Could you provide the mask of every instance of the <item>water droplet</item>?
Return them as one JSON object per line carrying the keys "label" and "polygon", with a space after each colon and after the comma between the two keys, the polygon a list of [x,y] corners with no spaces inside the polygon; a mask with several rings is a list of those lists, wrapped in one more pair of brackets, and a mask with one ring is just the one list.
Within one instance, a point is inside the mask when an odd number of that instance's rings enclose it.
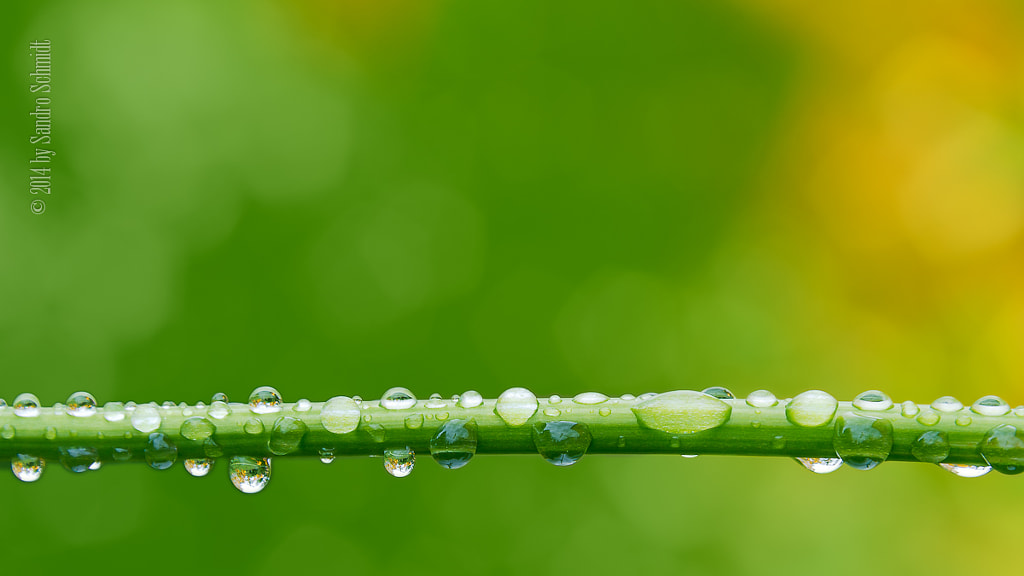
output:
{"label": "water droplet", "polygon": [[320,415],[321,425],[330,432],[336,434],[343,434],[350,433],[358,427],[360,415],[360,409],[353,399],[345,396],[337,396],[329,400],[323,405]]}
{"label": "water droplet", "polygon": [[609,416],[612,412],[610,408],[601,408],[599,411],[599,415],[602,416]]}
{"label": "water droplet", "polygon": [[25,454],[16,454],[11,461],[12,472],[17,478],[23,482],[35,482],[40,478],[45,468],[45,460],[37,457]]}
{"label": "water droplet", "polygon": [[980,466],[960,464],[954,464],[940,463],[938,466],[960,477],[969,478],[974,478],[986,475],[993,469],[988,466]]}
{"label": "water droplet", "polygon": [[413,430],[421,428],[423,424],[424,419],[422,414],[416,413],[417,414],[412,414],[404,419],[404,424],[407,429]]}
{"label": "water droplet", "polygon": [[[709,395],[722,400],[735,399],[735,395],[727,388],[718,386],[714,386],[703,389],[702,393]],[[622,400],[626,400],[625,396],[623,396]]]}
{"label": "water droplet", "polygon": [[189,440],[198,441],[203,440],[213,435],[215,428],[214,424],[206,418],[200,417],[192,417],[183,421],[180,428],[180,435]]}
{"label": "water droplet", "polygon": [[312,403],[307,399],[299,399],[294,406],[294,410],[297,412],[305,412],[310,411],[312,407]]}
{"label": "water droplet", "polygon": [[322,447],[318,450],[318,454],[321,462],[325,464],[331,464],[335,459],[335,452],[334,448]]}
{"label": "water droplet", "polygon": [[287,416],[282,416],[277,419],[272,427],[270,440],[268,442],[268,448],[270,452],[276,455],[282,455],[289,454],[298,450],[302,440],[307,431],[307,426],[302,420]]}
{"label": "water droplet", "polygon": [[893,426],[888,419],[852,414],[840,415],[836,420],[833,437],[833,443],[836,454],[849,466],[859,470],[869,470],[884,462],[888,457],[893,445]]}
{"label": "water droplet", "polygon": [[275,388],[268,386],[262,386],[253,390],[249,397],[248,403],[250,411],[257,414],[266,414],[278,412],[282,410],[282,400],[280,395]]}
{"label": "water droplet", "polygon": [[206,456],[210,458],[218,458],[224,456],[224,450],[211,436],[203,441],[203,449]]}
{"label": "water droplet", "polygon": [[507,425],[515,427],[524,425],[536,412],[539,406],[537,398],[529,389],[519,387],[515,387],[507,390],[500,395],[495,404],[495,412]]}
{"label": "water droplet", "polygon": [[935,400],[931,405],[932,408],[940,412],[947,412],[945,413],[955,412],[960,410],[964,407],[961,402],[952,396],[944,396]]}
{"label": "water droplet", "polygon": [[163,433],[154,433],[149,434],[147,446],[144,450],[145,459],[150,467],[156,470],[164,470],[169,468],[173,465],[177,458],[178,450],[177,446]]}
{"label": "water droplet", "polygon": [[687,434],[715,428],[726,422],[730,417],[732,408],[729,403],[700,392],[686,390],[669,392],[651,397],[633,406],[632,409],[641,424],[646,427],[666,432]]}
{"label": "water droplet", "polygon": [[183,417],[191,417],[194,413],[193,409],[190,407],[184,407],[181,412]]}
{"label": "water droplet", "polygon": [[67,414],[72,416],[81,417],[88,417],[96,414],[96,400],[90,393],[81,391],[71,394],[67,400],[67,404],[65,408]]}
{"label": "water droplet", "polygon": [[911,401],[904,401],[901,406],[901,413],[903,417],[912,418],[917,416],[920,411],[919,406],[915,403]]}
{"label": "water droplet", "polygon": [[52,440],[56,439],[57,435],[57,430],[54,426],[49,426],[44,430],[44,435],[47,440]]}
{"label": "water droplet", "polygon": [[974,421],[970,415],[965,414],[957,417],[954,423],[959,426],[968,426]]}
{"label": "water droplet", "polygon": [[407,446],[402,448],[389,448],[384,450],[384,469],[391,475],[397,478],[405,477],[412,473],[415,465],[415,452]]}
{"label": "water droplet", "polygon": [[219,420],[225,418],[231,414],[231,410],[228,404],[223,401],[216,400],[211,403],[207,413],[211,417]]}
{"label": "water droplet", "polygon": [[594,392],[585,392],[577,395],[573,398],[573,401],[578,404],[585,405],[594,405],[603,403],[607,401],[608,397],[602,393]]}
{"label": "water droplet", "polygon": [[870,390],[861,393],[856,396],[853,402],[854,407],[861,410],[872,411],[880,411],[889,409],[893,406],[893,402],[890,397],[883,392],[876,390]]}
{"label": "water droplet", "polygon": [[838,406],[838,401],[828,393],[818,390],[810,390],[797,395],[786,407],[786,418],[795,425],[805,427],[818,427],[827,425],[832,421]]}
{"label": "water droplet", "polygon": [[257,435],[264,432],[264,425],[261,419],[254,418],[249,418],[242,425],[244,432],[251,435]]}
{"label": "water droplet", "polygon": [[449,469],[456,469],[465,466],[475,454],[477,445],[477,423],[473,420],[452,419],[441,426],[430,441],[430,453],[434,460],[443,467]]}
{"label": "water droplet", "polygon": [[1024,471],[1024,431],[1012,425],[1002,424],[990,429],[978,448],[983,459],[995,470],[1004,474],[1019,474]]}
{"label": "water droplet", "polygon": [[115,447],[112,451],[112,456],[114,460],[120,462],[124,462],[130,460],[132,456],[131,450],[127,448]]}
{"label": "water droplet", "polygon": [[[368,423],[372,421],[372,415],[368,414],[366,414],[362,417],[362,421]],[[431,416],[427,415],[428,419]]]}
{"label": "water droplet", "polygon": [[617,440],[617,447],[620,448],[624,448],[626,445],[626,440],[625,436],[620,435]]}
{"label": "water droplet", "polygon": [[559,409],[551,407],[546,407],[541,411],[545,416],[552,417],[556,417],[562,413]]}
{"label": "water droplet", "polygon": [[678,436],[672,436],[669,443],[670,448],[677,449],[680,447],[680,441]]}
{"label": "water droplet", "polygon": [[14,426],[10,424],[4,424],[0,429],[0,437],[7,440],[13,439],[16,435],[16,431]]}
{"label": "water droplet", "polygon": [[777,399],[774,394],[767,390],[757,390],[749,394],[746,400],[746,403],[751,406],[757,408],[766,408],[774,406],[777,404]]}
{"label": "water droplet", "polygon": [[208,474],[214,461],[211,459],[185,459],[183,463],[186,470],[192,477],[202,477]]}
{"label": "water droplet", "polygon": [[241,492],[249,494],[258,492],[264,489],[271,479],[271,459],[245,456],[232,456],[229,462],[229,476],[232,483]]}
{"label": "water droplet", "polygon": [[922,411],[917,417],[916,420],[923,425],[928,426],[932,426],[936,424],[940,421],[940,416],[935,412],[929,409],[927,409]]}
{"label": "water droplet", "polygon": [[972,411],[980,415],[997,417],[1007,414],[1010,410],[1009,404],[997,396],[989,395],[978,399],[971,407]]}
{"label": "water droplet", "polygon": [[558,395],[551,395],[548,399],[548,403],[551,404],[558,404],[562,402],[562,398]]}
{"label": "water droplet", "polygon": [[173,401],[166,401],[162,403],[161,407],[166,411],[170,411],[174,409],[176,405]]}
{"label": "water droplet", "polygon": [[407,409],[415,406],[417,399],[407,388],[401,387],[393,387],[385,392],[380,401],[380,407],[390,410],[398,410]]}
{"label": "water droplet", "polygon": [[59,449],[60,457],[60,461],[64,468],[73,473],[82,473],[91,470],[97,470],[101,466],[96,448],[90,447],[78,447],[62,447]]}
{"label": "water droplet", "polygon": [[833,472],[841,468],[844,463],[842,459],[837,457],[833,458],[825,457],[827,458],[794,458],[808,470],[817,474],[825,474]]}
{"label": "water droplet", "polygon": [[159,428],[162,422],[162,418],[157,408],[154,404],[147,404],[138,407],[131,415],[131,424],[138,432],[149,433]]}
{"label": "water droplet", "polygon": [[219,392],[213,395],[211,399],[211,403],[218,402],[229,403],[229,398],[225,393]]}
{"label": "water droplet", "polygon": [[27,418],[39,416],[40,411],[39,406],[40,406],[38,398],[34,394],[28,393],[22,393],[15,398],[12,406],[16,416]]}
{"label": "water droplet", "polygon": [[425,408],[434,409],[443,408],[447,406],[447,404],[442,398],[440,394],[435,393],[430,396],[425,404]]}
{"label": "water droplet", "polygon": [[938,463],[943,461],[948,457],[950,450],[950,445],[946,433],[940,430],[930,430],[923,433],[912,443],[911,448],[912,455],[918,460],[922,462],[933,463]]}
{"label": "water droplet", "polygon": [[592,441],[592,436],[586,424],[569,421],[536,422],[532,428],[532,435],[535,446],[542,457],[549,462],[557,466],[568,466],[576,463],[584,456]]}
{"label": "water droplet", "polygon": [[624,394],[619,398],[623,401],[631,401],[635,400],[635,396],[631,394]]}
{"label": "water droplet", "polygon": [[374,423],[375,424],[369,424],[363,427],[363,429],[375,443],[382,443],[386,438],[386,429],[382,425]]}
{"label": "water droplet", "polygon": [[786,438],[781,435],[777,435],[772,438],[771,445],[772,449],[781,450],[785,448],[786,444]]}
{"label": "water droplet", "polygon": [[483,402],[483,398],[481,394],[473,390],[469,390],[461,395],[458,401],[458,405],[463,408],[474,408],[480,406]]}
{"label": "water droplet", "polygon": [[680,454],[681,457],[687,459],[691,459],[696,458],[700,455],[696,454]]}

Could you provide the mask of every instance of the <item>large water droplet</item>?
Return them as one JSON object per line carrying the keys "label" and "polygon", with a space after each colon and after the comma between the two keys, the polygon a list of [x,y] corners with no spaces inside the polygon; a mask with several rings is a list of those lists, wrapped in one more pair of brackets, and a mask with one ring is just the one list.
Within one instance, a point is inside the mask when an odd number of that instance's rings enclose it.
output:
{"label": "large water droplet", "polygon": [[979,446],[979,451],[984,460],[995,470],[1004,474],[1019,474],[1024,471],[1024,431],[1012,425],[1003,424],[990,429]]}
{"label": "large water droplet", "polygon": [[398,478],[405,477],[412,473],[415,465],[415,452],[407,446],[400,448],[389,448],[384,450],[384,469],[391,475]]}
{"label": "large water droplet", "polygon": [[483,402],[483,398],[481,394],[473,390],[469,390],[460,396],[458,402],[458,406],[465,408],[474,408],[480,406]]}
{"label": "large water droplet", "polygon": [[921,434],[911,445],[911,451],[913,456],[920,461],[930,463],[938,463],[943,461],[948,457],[950,450],[950,445],[946,433],[940,430],[928,430]]}
{"label": "large water droplet", "polygon": [[455,469],[465,466],[475,454],[477,445],[477,423],[473,420],[451,419],[441,426],[430,441],[430,453],[434,460],[444,468]]}
{"label": "large water droplet", "polygon": [[974,478],[986,475],[993,469],[989,466],[980,466],[960,464],[954,464],[940,463],[938,466],[960,477],[969,478]]}
{"label": "large water droplet", "polygon": [[194,477],[202,477],[208,474],[214,461],[211,459],[184,459],[184,467],[189,474]]}
{"label": "large water droplet", "polygon": [[958,400],[951,396],[944,396],[935,400],[931,405],[932,408],[938,411],[947,413],[959,411],[963,408],[963,404]]}
{"label": "large water droplet", "polygon": [[794,458],[807,469],[817,474],[825,474],[833,472],[842,467],[844,461],[840,458]]}
{"label": "large water droplet", "polygon": [[776,405],[778,401],[775,395],[771,392],[767,390],[756,390],[748,395],[746,402],[749,405],[756,408],[768,408]]}
{"label": "large water droplet", "polygon": [[[735,399],[735,395],[727,388],[718,386],[714,386],[703,389],[702,393],[712,396],[716,398],[725,400],[730,399]],[[622,399],[626,400],[628,395],[624,395]]]}
{"label": "large water droplet", "polygon": [[352,432],[358,427],[360,415],[360,407],[353,399],[345,396],[338,396],[330,399],[323,405],[320,415],[321,425],[330,432],[336,434],[346,434]]}
{"label": "large water droplet", "polygon": [[608,400],[607,396],[598,392],[586,392],[576,395],[573,399],[573,401],[578,404],[585,405],[592,405],[604,403]]}
{"label": "large water droplet", "polygon": [[793,424],[804,427],[817,427],[824,426],[831,422],[838,407],[838,401],[828,393],[818,390],[810,390],[797,395],[786,407],[786,418]]}
{"label": "large water droplet", "polygon": [[409,389],[402,387],[393,387],[386,391],[380,401],[381,408],[392,410],[399,410],[411,408],[415,405],[417,400]]}
{"label": "large water droplet", "polygon": [[700,392],[685,390],[669,392],[651,397],[633,406],[632,409],[641,424],[649,428],[671,433],[688,434],[718,427],[729,419],[732,409],[729,403]]}
{"label": "large water droplet", "polygon": [[228,404],[224,401],[215,400],[211,404],[207,412],[208,415],[212,418],[220,420],[225,418],[231,414],[231,410]]}
{"label": "large water droplet", "polygon": [[532,428],[532,435],[535,446],[542,457],[549,462],[557,466],[568,466],[574,464],[584,456],[592,441],[592,436],[586,424],[569,421],[536,422]]}
{"label": "large water droplet", "polygon": [[893,445],[893,426],[889,420],[850,413],[839,416],[836,420],[833,437],[834,451],[850,467],[861,470],[869,470],[884,462],[888,457]]}
{"label": "large water droplet", "polygon": [[13,474],[20,480],[24,482],[35,482],[40,478],[45,468],[45,460],[41,458],[25,454],[16,454],[11,461],[11,466]]}
{"label": "large water droplet", "polygon": [[81,391],[71,394],[67,400],[65,408],[67,414],[72,416],[81,417],[88,417],[96,414],[96,400],[90,393]]}
{"label": "large water droplet", "polygon": [[229,476],[232,483],[237,489],[244,493],[256,493],[264,489],[271,479],[271,458],[260,458],[245,456],[232,456],[229,462]]}
{"label": "large water droplet", "polygon": [[514,387],[503,392],[496,401],[495,412],[507,425],[515,427],[524,425],[538,410],[539,404],[536,396],[528,388]]}
{"label": "large water droplet", "polygon": [[28,418],[38,416],[40,412],[40,406],[38,398],[33,393],[22,393],[15,398],[12,406],[16,416]]}
{"label": "large water droplet", "polygon": [[140,432],[147,433],[151,432],[159,428],[162,421],[162,417],[157,407],[153,404],[147,404],[138,407],[132,412],[131,419],[131,423],[133,427]]}
{"label": "large water droplet", "polygon": [[196,441],[201,441],[212,436],[215,430],[214,424],[206,418],[200,417],[192,417],[183,421],[180,428],[180,433],[185,439]]}
{"label": "large water droplet", "polygon": [[893,402],[890,397],[883,392],[876,390],[870,390],[861,393],[856,396],[853,402],[853,406],[861,410],[872,411],[880,411],[889,409],[893,406]]}
{"label": "large water droplet", "polygon": [[59,450],[61,463],[68,471],[76,473],[82,473],[91,470],[96,470],[100,468],[100,463],[97,450],[93,447],[87,447],[78,446],[74,447],[61,447]]}
{"label": "large water droplet", "polygon": [[253,413],[260,414],[276,413],[282,410],[282,400],[280,395],[275,388],[268,386],[262,386],[253,390],[249,397],[249,408]]}
{"label": "large water droplet", "polygon": [[150,467],[156,470],[164,470],[169,468],[173,465],[177,458],[178,450],[177,446],[165,435],[161,433],[150,433],[148,439],[147,445],[144,451],[145,459]]}
{"label": "large water droplet", "polygon": [[307,431],[307,426],[302,420],[295,418],[286,416],[282,416],[277,419],[272,427],[270,440],[268,442],[268,448],[273,454],[280,455],[289,454],[298,450],[302,440]]}
{"label": "large water droplet", "polygon": [[978,399],[971,408],[975,413],[986,416],[1002,416],[1006,414],[1010,411],[1010,407],[1008,403],[997,396],[989,395]]}

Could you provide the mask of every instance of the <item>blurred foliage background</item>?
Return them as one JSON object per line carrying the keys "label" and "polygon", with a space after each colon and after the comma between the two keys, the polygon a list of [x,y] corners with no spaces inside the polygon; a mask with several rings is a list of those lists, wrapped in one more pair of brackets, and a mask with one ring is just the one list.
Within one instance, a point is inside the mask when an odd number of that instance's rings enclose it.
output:
{"label": "blurred foliage background", "polygon": [[[394,384],[448,396],[472,388],[492,397],[511,385],[567,395],[588,389],[617,394],[724,385],[741,395],[766,387],[782,397],[818,387],[846,400],[864,389],[881,388],[898,401],[999,394],[1016,406],[1024,399],[1024,7],[1010,0],[882,3],[740,0],[630,3],[429,1],[18,2],[1,9],[0,354],[4,399],[31,390],[49,405],[82,388],[105,400],[206,402],[218,390],[241,402],[255,385],[275,385],[288,401],[344,394],[375,398]],[[784,459],[590,456],[570,469],[555,469],[536,456],[481,457],[459,472],[442,470],[423,454],[417,472],[403,481],[386,476],[378,460],[278,461],[268,490],[252,498],[231,488],[222,462],[207,479],[125,465],[73,477],[55,463],[36,486],[3,476],[2,547],[48,572],[130,565],[151,574],[240,569],[266,575],[284,570],[557,573],[588,570],[706,574],[855,574],[870,564],[914,573],[996,569],[1021,538],[1021,479],[996,475],[965,481],[927,465],[896,464],[817,477]],[[55,179],[45,216],[28,211],[30,39],[54,42]]]}

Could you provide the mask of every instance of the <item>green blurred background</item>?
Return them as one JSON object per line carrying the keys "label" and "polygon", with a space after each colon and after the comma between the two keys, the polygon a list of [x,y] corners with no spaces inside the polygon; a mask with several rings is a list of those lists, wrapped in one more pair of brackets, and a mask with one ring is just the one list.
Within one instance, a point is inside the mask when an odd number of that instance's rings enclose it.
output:
{"label": "green blurred background", "polygon": [[[471,388],[493,397],[509,386],[527,386],[539,395],[596,390],[612,395],[723,385],[742,395],[766,387],[781,397],[820,387],[846,400],[864,389],[881,388],[898,401],[999,394],[1016,406],[1024,401],[1024,7],[1012,1],[882,3],[743,0],[724,2],[504,2],[466,1],[280,2],[17,2],[2,8],[0,184],[0,397],[31,391],[49,405],[82,388],[106,400],[197,402],[221,390],[240,402],[255,385],[275,385],[288,401],[345,394],[374,398],[395,384],[448,396]],[[418,470],[404,481],[388,477],[374,458],[320,462],[278,459],[269,489],[249,497],[231,488],[222,462],[206,480],[129,465],[73,476],[54,464],[35,486],[4,475],[0,547],[43,572],[129,567],[152,574],[241,569],[258,575],[287,571],[548,574],[580,571],[709,574],[855,574],[869,565],[916,573],[993,571],[1020,542],[1022,479],[995,475],[965,481],[927,465],[896,464],[817,477],[785,459],[590,456],[570,469],[555,469],[536,456],[480,457],[458,472],[439,469],[423,454]],[[28,188],[30,39],[54,42],[55,178],[45,215],[30,214]]]}

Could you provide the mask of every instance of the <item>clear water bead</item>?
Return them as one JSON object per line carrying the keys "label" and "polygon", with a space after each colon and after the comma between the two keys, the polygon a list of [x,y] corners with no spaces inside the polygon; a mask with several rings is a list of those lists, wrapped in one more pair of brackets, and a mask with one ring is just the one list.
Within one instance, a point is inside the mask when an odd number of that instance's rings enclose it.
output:
{"label": "clear water bead", "polygon": [[402,448],[389,448],[384,450],[384,468],[391,476],[399,478],[405,477],[412,473],[415,465],[415,452],[407,446]]}
{"label": "clear water bead", "polygon": [[584,456],[592,441],[592,436],[586,424],[569,421],[536,422],[532,428],[532,437],[539,454],[548,462],[557,466],[568,466],[576,463]]}
{"label": "clear water bead", "polygon": [[222,392],[218,392],[213,395],[211,399],[211,403],[214,402],[221,402],[228,403],[229,399],[227,395]]}
{"label": "clear water bead", "polygon": [[575,403],[583,405],[594,405],[603,403],[609,400],[607,396],[598,392],[585,392],[575,396],[573,400]]}
{"label": "clear water bead", "polygon": [[718,427],[727,422],[731,415],[732,405],[725,401],[700,392],[689,390],[681,390],[668,392],[650,397],[630,407],[641,425],[653,429],[674,434],[690,434]]}
{"label": "clear water bead", "polygon": [[60,457],[60,461],[64,468],[73,473],[82,473],[91,470],[98,470],[101,466],[96,448],[83,446],[73,446],[59,448]]}
{"label": "clear water bead", "polygon": [[157,407],[152,403],[137,407],[131,414],[131,423],[134,429],[140,432],[147,433],[154,431],[159,428],[162,422],[162,417]]}
{"label": "clear water bead", "polygon": [[477,425],[474,420],[453,419],[444,423],[430,440],[429,447],[432,458],[441,466],[448,469],[457,469],[466,465],[475,454],[478,440]]}
{"label": "clear water bead", "polygon": [[264,489],[271,479],[271,458],[259,458],[247,456],[232,456],[229,462],[229,477],[232,483],[239,491],[249,494],[259,492]]}
{"label": "clear water bead", "polygon": [[214,461],[211,459],[207,459],[185,459],[183,463],[186,470],[192,477],[202,477],[208,474]]}
{"label": "clear water bead", "polygon": [[335,459],[335,449],[326,447],[322,447],[318,450],[318,454],[321,462],[325,464],[331,464]]}
{"label": "clear water bead", "polygon": [[271,430],[271,436],[268,442],[268,448],[274,455],[284,455],[292,453],[298,450],[302,440],[307,431],[307,426],[302,420],[295,418],[286,416],[282,416],[276,420]]}
{"label": "clear water bead", "polygon": [[1010,407],[1008,403],[997,396],[989,395],[978,399],[971,407],[972,411],[980,415],[987,416],[992,416],[996,417],[1005,415],[1010,411]]}
{"label": "clear water bead", "polygon": [[35,482],[40,478],[45,468],[45,460],[41,458],[25,454],[16,454],[11,461],[11,465],[12,471],[16,478],[24,482]]}
{"label": "clear water bead", "polygon": [[282,410],[282,400],[280,395],[275,388],[268,386],[262,386],[253,390],[249,397],[248,403],[250,411],[257,414],[266,414],[278,412]]}
{"label": "clear water bead", "polygon": [[207,412],[209,417],[220,420],[225,418],[231,414],[231,410],[229,406],[226,402],[218,400],[214,400],[211,404]]}
{"label": "clear water bead", "polygon": [[950,450],[950,445],[946,433],[940,430],[928,430],[921,434],[911,445],[911,451],[913,456],[919,461],[929,463],[939,463],[943,461],[948,457]]}
{"label": "clear water bead", "polygon": [[202,417],[193,417],[183,420],[179,431],[181,436],[189,440],[197,441],[201,441],[212,436],[215,430],[215,426],[209,419]]}
{"label": "clear water bead", "polygon": [[767,390],[757,390],[749,394],[746,400],[747,404],[756,408],[768,408],[776,405],[778,401],[775,395],[771,392]]}
{"label": "clear water bead", "polygon": [[72,394],[68,397],[65,408],[66,414],[77,417],[88,417],[93,416],[96,412],[96,400],[89,392],[80,391]]}
{"label": "clear water bead", "polygon": [[886,419],[845,413],[837,418],[833,434],[833,447],[836,453],[848,466],[860,470],[872,469],[887,459],[892,449],[894,436],[892,423]]}
{"label": "clear water bead", "polygon": [[495,412],[507,425],[515,427],[522,426],[537,412],[539,405],[537,398],[530,390],[520,387],[514,387],[503,392],[496,401]]}
{"label": "clear water bead", "polygon": [[36,417],[40,414],[40,404],[38,399],[33,393],[22,393],[17,396],[12,404],[13,410],[16,416],[25,418]]}
{"label": "clear water bead", "polygon": [[[703,389],[701,393],[707,394],[716,398],[724,400],[731,399],[735,399],[735,395],[727,388],[719,386],[714,386]],[[628,395],[624,395],[621,399],[626,400]],[[627,399],[633,399],[631,397]]]}
{"label": "clear water bead", "polygon": [[796,458],[797,461],[810,471],[819,474],[825,474],[833,472],[837,470],[843,466],[843,460],[837,457],[833,458]]}
{"label": "clear water bead", "polygon": [[118,422],[124,420],[126,414],[124,406],[121,402],[108,402],[103,407],[103,418],[109,422]]}
{"label": "clear water bead", "polygon": [[307,399],[300,399],[295,403],[294,410],[297,412],[306,412],[312,409],[312,403]]}
{"label": "clear water bead", "polygon": [[16,430],[14,426],[8,423],[3,425],[0,429],[0,438],[7,440],[13,439],[16,434]]}
{"label": "clear water bead", "polygon": [[987,464],[1000,473],[1014,475],[1024,472],[1024,430],[1008,424],[1003,424],[995,427],[987,432],[979,447],[980,454]]}
{"label": "clear water bead", "polygon": [[957,412],[963,408],[963,404],[955,398],[951,396],[944,396],[935,400],[931,405],[933,409],[943,413]]}
{"label": "clear water bead", "polygon": [[786,407],[786,418],[793,424],[803,427],[820,427],[829,424],[832,420],[838,408],[838,401],[828,393],[818,390],[810,390],[797,395]]}
{"label": "clear water bead", "polygon": [[415,405],[417,400],[411,391],[403,387],[393,387],[386,391],[380,401],[381,407],[390,410],[399,410],[411,408]]}
{"label": "clear water bead", "polygon": [[890,397],[883,392],[876,390],[870,390],[858,394],[853,401],[853,406],[858,409],[868,411],[880,411],[889,409],[893,406],[893,402]]}
{"label": "clear water bead", "polygon": [[149,433],[147,445],[144,451],[145,458],[148,466],[156,470],[164,470],[169,468],[173,465],[177,458],[178,450],[177,446],[165,435],[161,433]]}
{"label": "clear water bead", "polygon": [[461,395],[458,401],[458,406],[465,408],[474,408],[480,406],[483,402],[483,398],[481,394],[473,390],[469,390]]}
{"label": "clear water bead", "polygon": [[969,478],[974,478],[986,475],[993,469],[989,466],[980,466],[960,464],[953,464],[941,463],[937,465],[951,473],[960,477]]}
{"label": "clear water bead", "polygon": [[354,431],[359,424],[360,412],[360,407],[351,397],[337,396],[327,401],[323,406],[320,413],[321,425],[328,431],[335,434],[345,434]]}

